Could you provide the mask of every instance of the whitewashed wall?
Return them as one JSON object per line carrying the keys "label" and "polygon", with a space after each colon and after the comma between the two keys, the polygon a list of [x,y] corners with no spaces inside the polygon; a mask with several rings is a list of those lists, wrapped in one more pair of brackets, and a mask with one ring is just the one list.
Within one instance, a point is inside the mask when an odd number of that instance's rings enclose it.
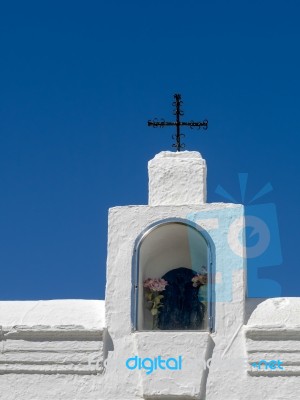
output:
{"label": "whitewashed wall", "polygon": [[[244,227],[243,205],[216,203],[206,204],[206,163],[198,152],[184,152],[178,153],[162,152],[149,163],[149,206],[115,207],[109,210],[109,222],[106,295],[105,301],[76,300],[62,300],[31,302],[0,302],[1,349],[0,358],[0,400],[47,400],[53,399],[76,400],[125,400],[142,399],[185,400],[189,399],[208,400],[249,400],[255,397],[267,400],[298,400],[300,396],[300,298],[287,298],[253,301],[245,301],[246,282],[245,271],[244,236],[240,234]],[[132,271],[137,237],[151,225],[172,218],[176,218],[197,225],[210,244],[215,282],[214,332],[168,331],[135,331],[133,324],[135,289]],[[182,370],[158,370],[149,375],[143,370],[128,370],[125,364],[127,359],[134,356],[154,358],[160,354],[163,358],[182,356]],[[268,359],[279,358],[287,364],[284,371],[257,371],[249,364],[261,357]],[[204,368],[205,361],[209,363],[209,368]]]}
{"label": "whitewashed wall", "polygon": [[0,347],[0,400],[77,399],[101,399],[101,381],[99,377],[102,371],[101,364],[98,360],[103,360],[104,351],[103,344],[104,328],[105,324],[104,315],[104,301],[84,300],[52,300],[48,301],[16,301],[0,302],[0,322],[1,326]]}

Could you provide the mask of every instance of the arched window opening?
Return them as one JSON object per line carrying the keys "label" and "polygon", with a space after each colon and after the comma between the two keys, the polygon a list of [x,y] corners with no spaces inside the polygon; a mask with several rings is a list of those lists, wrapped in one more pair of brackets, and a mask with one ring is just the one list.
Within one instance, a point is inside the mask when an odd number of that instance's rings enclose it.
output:
{"label": "arched window opening", "polygon": [[159,223],[148,230],[137,243],[135,251],[135,279],[134,326],[138,330],[209,330],[211,310],[210,304],[211,292],[211,264],[210,249],[208,243],[200,231],[193,226],[185,222],[172,221]]}

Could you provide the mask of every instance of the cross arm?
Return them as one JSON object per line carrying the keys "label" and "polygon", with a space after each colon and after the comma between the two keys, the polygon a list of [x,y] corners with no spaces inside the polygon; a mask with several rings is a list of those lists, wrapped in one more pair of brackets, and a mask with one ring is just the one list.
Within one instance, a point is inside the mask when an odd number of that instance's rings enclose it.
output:
{"label": "cross arm", "polygon": [[191,128],[196,127],[200,127],[198,128],[203,127],[205,129],[209,128],[208,127],[208,122],[209,121],[205,120],[201,122],[196,122],[192,121],[188,122],[180,122],[180,125],[183,126],[190,126]]}
{"label": "cross arm", "polygon": [[153,120],[155,121],[153,121],[149,120],[148,122],[148,126],[158,127],[171,126],[175,126],[176,124],[176,122],[172,122],[158,121]]}

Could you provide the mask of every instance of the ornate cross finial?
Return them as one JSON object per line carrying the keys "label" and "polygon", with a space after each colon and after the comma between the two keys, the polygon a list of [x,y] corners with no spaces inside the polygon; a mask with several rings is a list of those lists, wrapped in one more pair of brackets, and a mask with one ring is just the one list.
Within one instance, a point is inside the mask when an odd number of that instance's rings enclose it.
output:
{"label": "ornate cross finial", "polygon": [[184,111],[180,108],[183,103],[181,100],[181,94],[175,94],[174,97],[175,101],[171,104],[177,108],[175,108],[173,114],[176,115],[176,122],[167,122],[163,119],[159,122],[156,117],[153,121],[149,120],[148,122],[148,126],[158,127],[162,128],[166,126],[176,126],[176,135],[172,135],[172,139],[176,139],[176,143],[172,145],[178,151],[185,147],[185,143],[181,143],[181,136],[186,136],[180,132],[180,126],[189,126],[191,129],[196,128],[200,129],[202,126],[205,131],[208,127],[208,121],[206,120],[199,122],[190,121],[188,122],[184,122],[180,121],[180,116],[184,115]]}

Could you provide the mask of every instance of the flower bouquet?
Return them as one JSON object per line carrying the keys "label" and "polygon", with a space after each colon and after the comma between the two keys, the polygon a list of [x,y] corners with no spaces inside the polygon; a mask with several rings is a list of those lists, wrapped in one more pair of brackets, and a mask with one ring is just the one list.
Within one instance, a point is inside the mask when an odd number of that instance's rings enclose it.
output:
{"label": "flower bouquet", "polygon": [[153,322],[152,329],[157,329],[157,322],[158,318],[159,310],[163,305],[161,301],[164,297],[161,293],[165,290],[165,288],[168,283],[166,280],[157,278],[147,278],[143,284],[146,303],[147,308],[149,309],[151,313],[153,318]]}
{"label": "flower bouquet", "polygon": [[206,307],[207,301],[207,279],[208,281],[206,267],[202,267],[199,273],[195,275],[192,279],[192,283],[193,287],[198,288],[199,288],[198,297],[199,301]]}

